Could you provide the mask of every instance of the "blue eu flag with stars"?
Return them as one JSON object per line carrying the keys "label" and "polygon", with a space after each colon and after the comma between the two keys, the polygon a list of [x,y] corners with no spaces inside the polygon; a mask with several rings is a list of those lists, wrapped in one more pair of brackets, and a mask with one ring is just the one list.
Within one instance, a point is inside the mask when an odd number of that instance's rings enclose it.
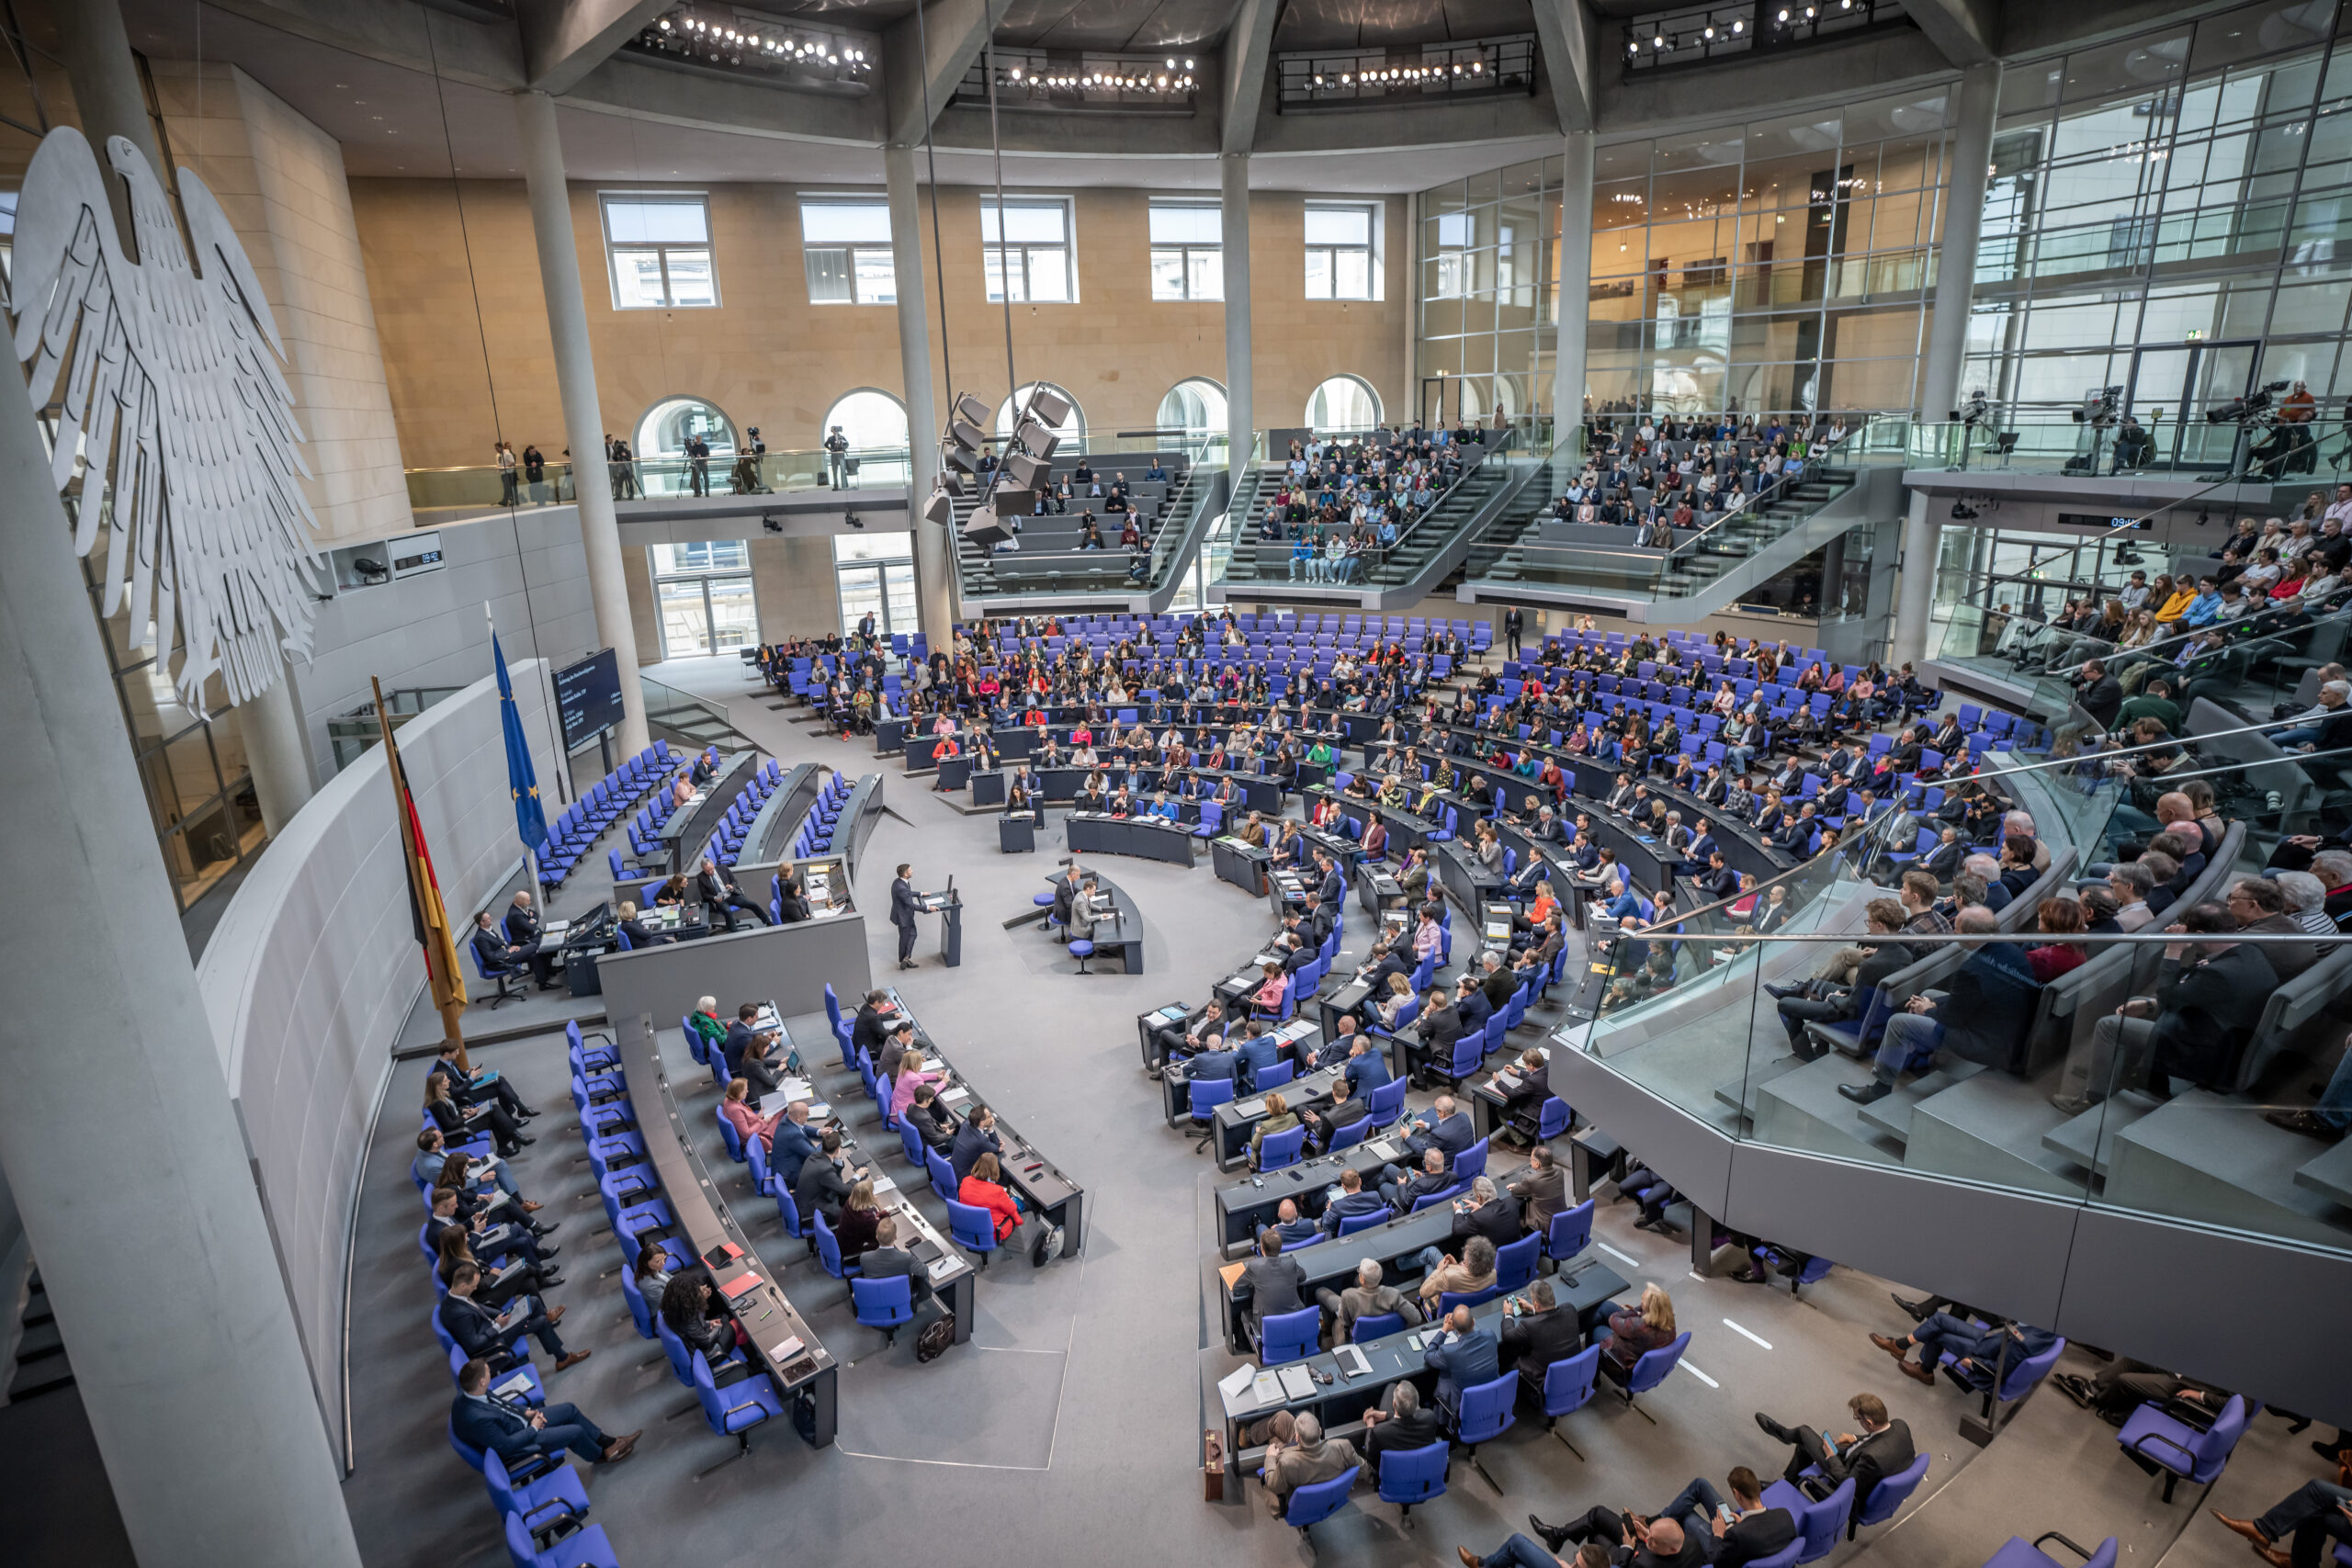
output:
{"label": "blue eu flag with stars", "polygon": [[536,854],[541,850],[548,835],[535,772],[502,649],[494,631],[492,643],[510,784],[518,832],[525,848]]}

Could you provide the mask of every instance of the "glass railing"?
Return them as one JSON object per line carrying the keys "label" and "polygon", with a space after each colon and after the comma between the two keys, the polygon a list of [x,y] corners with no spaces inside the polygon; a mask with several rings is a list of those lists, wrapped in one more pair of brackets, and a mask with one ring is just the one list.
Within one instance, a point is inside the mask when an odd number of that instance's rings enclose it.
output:
{"label": "glass railing", "polygon": [[[1734,1138],[2352,1250],[2352,1151],[2317,1137],[2290,1113],[2312,1104],[2312,1056],[2325,1061],[2345,1030],[2328,1004],[2352,988],[2352,943],[2315,933],[2211,937],[2264,950],[2266,968],[2245,970],[2243,1015],[2205,1037],[2212,1049],[2165,1056],[2162,1085],[2152,1031],[2114,1021],[2128,999],[2155,994],[2188,903],[2176,904],[2137,935],[2038,935],[2031,919],[2002,937],[1862,936],[1869,902],[1891,897],[1900,872],[1888,829],[1942,826],[1926,814],[1906,824],[1892,814],[1736,900],[1705,906],[1653,925],[1594,919],[1594,968],[1579,1007],[1593,1019],[1578,1043],[1619,1073]],[[2105,886],[2109,857],[2154,833],[2155,795],[2199,781],[2217,791],[2229,862],[2178,879],[2199,903],[2225,903],[2230,882],[2298,852],[2293,835],[2320,833],[2321,805],[2352,770],[2352,750],[2280,759],[2245,735],[2200,739],[2200,757],[2158,776],[2142,751],[1996,753],[1975,779],[2031,807],[2041,840],[2065,863],[2037,897]],[[1918,994],[1939,1002],[1925,1017],[1947,1026],[1942,1041],[1886,1021]],[[1874,985],[1877,994],[1807,988],[1815,980]],[[2013,950],[1997,959],[1972,956],[1992,945]]]}
{"label": "glass railing", "polygon": [[1504,466],[1496,460],[1520,440],[1526,427],[1524,421],[1498,432],[1487,431],[1487,444],[1474,447],[1462,473],[1448,487],[1433,495],[1426,508],[1400,531],[1393,542],[1335,562],[1326,554],[1324,535],[1319,529],[1307,537],[1317,547],[1313,556],[1297,556],[1292,538],[1272,539],[1263,536],[1264,513],[1286,477],[1280,462],[1254,470],[1250,513],[1234,513],[1234,527],[1246,536],[1247,548],[1238,536],[1227,567],[1226,581],[1329,581],[1338,585],[1373,586],[1390,562],[1414,547],[1408,541],[1435,539],[1464,519],[1463,501],[1473,496],[1480,502],[1502,479]]}
{"label": "glass railing", "polygon": [[[1140,592],[1164,585],[1170,572],[1181,569],[1187,544],[1204,520],[1200,513],[1223,493],[1222,462],[1226,443],[1220,438],[1201,445],[1207,460],[1186,468],[1169,491],[1153,529],[1140,550],[1117,545],[1118,527],[1106,525],[1103,548],[1042,550],[1022,538],[1015,547],[985,547],[959,538],[956,549],[966,594],[979,597],[1023,593]],[[957,502],[958,528],[968,516],[975,502],[967,496]]]}
{"label": "glass railing", "polygon": [[[822,488],[833,482],[831,455],[822,451],[770,451],[757,460],[723,454],[698,464],[684,458],[647,458],[605,465],[602,478],[616,500],[707,494],[761,494]],[[412,506],[420,511],[458,507],[534,506],[567,503],[578,499],[572,464],[547,463],[536,479],[521,466],[512,472],[513,489],[496,466],[409,469],[406,476]],[[854,448],[844,456],[840,477],[842,487],[905,487],[909,482],[909,451],[899,448]]]}
{"label": "glass railing", "polygon": [[2352,473],[2352,431],[2316,424],[2242,431],[2238,425],[2153,413],[2133,428],[2080,423],[2062,412],[2032,411],[1973,423],[1945,422],[1912,423],[1905,453],[1911,468],[2084,478],[2177,478],[2200,482],[2290,483]]}

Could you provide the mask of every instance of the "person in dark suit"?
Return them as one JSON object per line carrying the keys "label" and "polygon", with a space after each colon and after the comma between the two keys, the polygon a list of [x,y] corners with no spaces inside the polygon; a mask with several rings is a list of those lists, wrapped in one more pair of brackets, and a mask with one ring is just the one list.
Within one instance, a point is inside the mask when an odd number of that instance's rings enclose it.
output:
{"label": "person in dark suit", "polygon": [[1278,1065],[1281,1059],[1282,1043],[1261,1020],[1253,1021],[1252,1027],[1258,1031],[1248,1038],[1239,1048],[1241,1065],[1245,1070],[1240,1076],[1254,1087],[1261,1073]]}
{"label": "person in dark suit", "polygon": [[[1900,1338],[1872,1333],[1871,1342],[1894,1358],[1906,1376],[1933,1387],[1936,1368],[1940,1354],[1951,1353],[1958,1370],[1973,1381],[1988,1383],[2006,1351],[2010,1365],[2046,1352],[2058,1337],[2048,1330],[2013,1322],[1987,1328],[1951,1313],[1939,1311],[1921,1321],[1917,1327]],[[1923,1352],[1916,1362],[1907,1354],[1915,1346]]]}
{"label": "person in dark suit", "polygon": [[1393,1079],[1386,1055],[1369,1036],[1358,1035],[1352,1038],[1346,1061],[1345,1077],[1354,1091],[1364,1094],[1384,1086]]}
{"label": "person in dark suit", "polygon": [[468,1072],[458,1059],[463,1042],[450,1039],[442,1043],[428,1076],[446,1079],[449,1097],[462,1108],[493,1101],[519,1121],[527,1121],[539,1113],[526,1104],[503,1073],[492,1074],[486,1069],[481,1077]]}
{"label": "person in dark suit", "polygon": [[1442,1151],[1448,1165],[1476,1141],[1475,1124],[1468,1113],[1461,1111],[1452,1095],[1440,1094],[1430,1108],[1416,1118],[1416,1127],[1405,1139],[1407,1149],[1417,1157],[1433,1147]]}
{"label": "person in dark suit", "polygon": [[919,1305],[933,1294],[926,1272],[917,1266],[912,1255],[898,1246],[897,1223],[894,1217],[886,1213],[879,1219],[876,1230],[876,1246],[859,1256],[860,1274],[867,1280],[905,1276],[910,1282],[910,1304]]}
{"label": "person in dark suit", "polygon": [[489,1396],[492,1371],[486,1360],[471,1359],[459,1372],[459,1392],[452,1404],[451,1430],[459,1441],[475,1450],[498,1453],[511,1469],[541,1456],[568,1450],[588,1462],[603,1464],[623,1461],[633,1454],[640,1431],[610,1438],[571,1404],[549,1404],[537,1411],[519,1411]]}
{"label": "person in dark suit", "polygon": [[916,899],[910,878],[911,866],[902,863],[896,869],[895,878],[890,886],[889,921],[898,929],[898,964],[901,970],[915,968],[910,957],[916,939]]}
{"label": "person in dark suit", "polygon": [[1515,605],[1507,609],[1504,617],[1503,630],[1510,658],[1516,660],[1521,656],[1525,615],[1521,608]]}
{"label": "person in dark suit", "polygon": [[1204,1038],[1202,1048],[1184,1065],[1187,1078],[1233,1080],[1238,1077],[1240,1062],[1238,1052],[1226,1044],[1223,1036],[1213,1033]]}
{"label": "person in dark suit", "polygon": [[775,1124],[770,1149],[769,1165],[772,1175],[784,1185],[796,1189],[805,1158],[817,1151],[820,1130],[808,1126],[809,1100],[798,1100],[790,1102],[784,1118]]}
{"label": "person in dark suit", "polygon": [[1304,1297],[1305,1273],[1297,1259],[1283,1255],[1283,1241],[1279,1232],[1270,1227],[1261,1231],[1258,1239],[1258,1254],[1245,1263],[1239,1283],[1248,1285],[1250,1297],[1249,1314],[1251,1328],[1261,1332],[1264,1318],[1299,1311],[1308,1304]]}
{"label": "person in dark suit", "polygon": [[949,1162],[959,1184],[969,1174],[972,1165],[984,1154],[1001,1154],[1001,1142],[993,1131],[995,1117],[992,1109],[982,1107],[966,1118],[955,1139],[949,1156]]}
{"label": "person in dark suit", "polygon": [[1455,1185],[1454,1179],[1446,1168],[1446,1158],[1442,1150],[1430,1148],[1423,1155],[1419,1168],[1408,1179],[1404,1171],[1393,1165],[1385,1168],[1378,1193],[1398,1213],[1407,1213],[1420,1198],[1447,1190]]}
{"label": "person in dark suit", "polygon": [[1582,1333],[1576,1311],[1558,1305],[1551,1280],[1539,1279],[1531,1290],[1515,1296],[1508,1305],[1498,1339],[1498,1355],[1503,1361],[1514,1365],[1540,1393],[1546,1369],[1555,1362],[1575,1356],[1582,1348]]}
{"label": "person in dark suit", "polygon": [[1473,1235],[1484,1235],[1498,1247],[1519,1241],[1523,1234],[1518,1201],[1495,1186],[1490,1178],[1482,1175],[1475,1179],[1470,1197],[1455,1201],[1451,1236],[1454,1241],[1465,1241]]}
{"label": "person in dark suit", "polygon": [[616,910],[617,928],[628,939],[633,949],[670,944],[676,940],[674,933],[653,931],[641,921],[638,906],[634,902],[624,900],[617,904]]}
{"label": "person in dark suit", "polygon": [[542,935],[541,920],[532,904],[532,895],[526,890],[516,890],[503,921],[505,933],[510,943],[522,946],[537,942]]}
{"label": "person in dark suit", "polygon": [[1488,1019],[1494,1014],[1492,1007],[1475,976],[1466,973],[1459,979],[1454,1007],[1462,1035],[1483,1031]]}
{"label": "person in dark suit", "polygon": [[1506,1116],[1533,1119],[1551,1094],[1548,1084],[1548,1062],[1540,1048],[1532,1047],[1523,1051],[1517,1064],[1509,1070],[1519,1080],[1515,1088],[1502,1083],[1499,1072],[1489,1078],[1488,1087],[1504,1097]]}
{"label": "person in dark suit", "polygon": [[887,990],[876,988],[867,991],[854,1019],[852,1030],[852,1054],[864,1049],[879,1063],[892,1022],[888,1015],[889,998]]}
{"label": "person in dark suit", "polygon": [[1434,1393],[1437,1404],[1448,1412],[1457,1411],[1464,1389],[1494,1381],[1499,1374],[1499,1344],[1494,1333],[1475,1324],[1469,1307],[1458,1306],[1444,1319],[1442,1334],[1425,1349],[1425,1364],[1440,1375]]}
{"label": "person in dark suit", "polygon": [[1377,1477],[1381,1454],[1392,1451],[1407,1451],[1434,1443],[1444,1434],[1437,1410],[1423,1406],[1416,1385],[1402,1380],[1391,1385],[1380,1404],[1365,1413],[1365,1432],[1358,1446],[1371,1475]]}
{"label": "person in dark suit", "polygon": [[1320,875],[1315,893],[1326,909],[1337,909],[1341,907],[1345,895],[1345,883],[1331,855],[1326,851],[1317,850],[1315,859]]}
{"label": "person in dark suit", "polygon": [[1854,1506],[1860,1513],[1883,1478],[1905,1472],[1917,1457],[1906,1422],[1890,1419],[1883,1400],[1867,1392],[1853,1395],[1848,1406],[1862,1431],[1839,1435],[1833,1444],[1811,1426],[1788,1427],[1758,1411],[1755,1421],[1768,1435],[1794,1450],[1782,1477],[1794,1484],[1808,1466],[1818,1467],[1832,1486],[1850,1477],[1855,1482]]}
{"label": "person in dark suit", "polygon": [[788,867],[778,873],[775,879],[777,911],[780,923],[797,923],[813,919],[813,911],[800,879]]}
{"label": "person in dark suit", "polygon": [[[1745,1466],[1735,1468],[1725,1479],[1732,1495],[1730,1503],[1705,1478],[1696,1478],[1667,1506],[1645,1522],[1640,1516],[1597,1507],[1566,1526],[1551,1527],[1531,1517],[1548,1548],[1556,1552],[1571,1540],[1609,1543],[1639,1541],[1657,1562],[1702,1562],[1710,1568],[1740,1568],[1781,1551],[1797,1538],[1796,1523],[1787,1509],[1763,1506],[1758,1477]],[[1657,1526],[1670,1523],[1679,1529],[1685,1547],[1670,1552]],[[1696,1557],[1688,1552],[1692,1545],[1699,1549]]]}
{"label": "person in dark suit", "polygon": [[1328,1202],[1320,1222],[1321,1227],[1328,1235],[1337,1236],[1342,1221],[1371,1213],[1386,1214],[1391,1212],[1389,1203],[1376,1193],[1364,1191],[1363,1176],[1351,1167],[1342,1171],[1340,1183],[1340,1193]]}
{"label": "person in dark suit", "polygon": [[543,1349],[554,1359],[553,1368],[560,1372],[589,1358],[590,1351],[567,1352],[555,1329],[563,1309],[546,1310],[537,1297],[523,1297],[510,1303],[504,1314],[494,1314],[473,1298],[481,1278],[478,1265],[459,1264],[453,1272],[450,1286],[436,1312],[441,1325],[470,1359],[482,1359],[499,1372],[529,1358],[516,1348],[526,1335],[536,1337]]}
{"label": "person in dark suit", "polygon": [[475,915],[475,928],[470,940],[483,972],[492,976],[520,969],[528,964],[542,990],[554,985],[551,976],[553,954],[542,955],[537,936],[526,942],[510,942],[506,932],[500,929],[487,909]]}
{"label": "person in dark suit", "polygon": [[828,1128],[821,1135],[817,1152],[804,1160],[795,1185],[794,1197],[805,1222],[811,1214],[821,1214],[830,1228],[839,1229],[841,1209],[854,1184],[868,1173],[862,1168],[852,1168],[842,1153],[842,1137],[838,1130]]}
{"label": "person in dark suit", "polygon": [[1514,1179],[1506,1183],[1506,1189],[1521,1202],[1522,1221],[1531,1232],[1547,1232],[1554,1216],[1571,1206],[1564,1176],[1549,1145],[1537,1143],[1530,1152],[1530,1162]]}
{"label": "person in dark suit", "polygon": [[695,881],[696,898],[704,905],[707,919],[712,920],[723,919],[725,931],[733,932],[739,928],[734,910],[742,909],[752,913],[763,927],[772,923],[767,910],[744,895],[729,871],[718,866],[713,859],[705,855]]}

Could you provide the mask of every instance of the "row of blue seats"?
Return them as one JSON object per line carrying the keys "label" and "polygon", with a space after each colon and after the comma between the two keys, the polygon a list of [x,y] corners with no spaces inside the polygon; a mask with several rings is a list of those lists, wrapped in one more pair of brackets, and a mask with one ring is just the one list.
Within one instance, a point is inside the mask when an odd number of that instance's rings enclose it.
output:
{"label": "row of blue seats", "polygon": [[664,740],[658,740],[589,788],[549,825],[548,836],[538,851],[540,881],[548,891],[560,887],[606,829],[646,797],[666,785],[682,763]]}
{"label": "row of blue seats", "polygon": [[780,785],[784,775],[779,762],[772,759],[755,771],[739,792],[702,851],[718,864],[730,867],[736,863],[750,829],[765,802]]}
{"label": "row of blue seats", "polygon": [[[720,1465],[749,1453],[752,1429],[789,1413],[782,1394],[768,1373],[752,1371],[739,1348],[712,1362],[701,1350],[690,1350],[660,1315],[660,1303],[648,1301],[637,1286],[633,1266],[643,1245],[650,1239],[661,1247],[672,1273],[697,1265],[650,1163],[623,1070],[611,1056],[582,1055],[575,1027],[572,1036],[573,1097],[606,1213],[622,1255],[621,1280],[624,1299],[640,1337],[659,1342],[679,1383],[693,1392],[713,1434],[737,1438],[737,1449]],[[688,1042],[700,1040],[690,1022],[685,1026]]]}
{"label": "row of blue seats", "polygon": [[[804,859],[828,852],[831,846],[833,829],[841,810],[854,787],[845,773],[836,772],[826,783],[801,822],[794,840],[790,858]],[[780,922],[782,918],[780,887],[772,895],[771,917]]]}
{"label": "row of blue seats", "polygon": [[[671,789],[659,789],[636,813],[627,828],[630,856],[640,864],[664,863],[667,850],[659,838],[660,830],[679,807]],[[618,849],[607,852],[616,881],[624,874]],[[715,769],[718,761],[717,749],[707,747],[699,760]]]}

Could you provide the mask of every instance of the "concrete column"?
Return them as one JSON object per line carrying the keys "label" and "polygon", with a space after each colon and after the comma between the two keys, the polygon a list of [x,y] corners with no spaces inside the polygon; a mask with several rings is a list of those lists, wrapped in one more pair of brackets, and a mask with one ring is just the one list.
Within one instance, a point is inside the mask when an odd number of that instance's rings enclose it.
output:
{"label": "concrete column", "polygon": [[573,457],[578,513],[598,635],[616,650],[624,713],[618,741],[624,757],[642,750],[650,743],[637,646],[613,502],[603,462],[603,429],[561,149],[552,100],[543,92],[523,91],[514,96],[526,185],[568,443]]}
{"label": "concrete column", "polygon": [[1919,416],[1926,423],[1946,422],[1961,400],[1968,321],[2002,71],[1999,61],[1971,66],[1963,72],[1958,91],[1956,125],[1939,250],[1939,275],[1919,391]]}
{"label": "concrete column", "polygon": [[1591,224],[1594,176],[1593,132],[1579,130],[1564,135],[1563,212],[1558,262],[1556,344],[1553,402],[1556,438],[1563,438],[1580,421],[1585,388],[1591,254]]}
{"label": "concrete column", "polygon": [[39,1262],[131,1545],[142,1563],[235,1563],[261,1568],[359,1568],[337,1472],[164,866],[42,439],[27,407],[0,410],[0,795],[13,804],[12,868],[43,891],[41,917],[0,927],[0,972],[17,977],[0,1039],[0,1164]]}
{"label": "concrete column", "polygon": [[1928,514],[1930,498],[1926,491],[1913,491],[1903,527],[1902,550],[1891,652],[1894,663],[1918,662],[1927,657],[1940,531],[1939,525]]}
{"label": "concrete column", "polygon": [[[57,8],[67,72],[82,129],[106,169],[104,143],[116,135],[130,141],[168,188],[175,188],[176,174],[164,162],[116,0],[87,0],[83,4]],[[267,832],[274,837],[314,791],[314,781],[288,682],[283,672],[270,689],[237,709],[244,748]],[[127,252],[136,254],[133,232],[129,223],[127,185],[109,172],[103,176],[115,209],[118,235]]]}
{"label": "concrete column", "polygon": [[909,495],[919,623],[932,648],[953,650],[952,624],[960,616],[960,580],[952,525],[944,528],[927,522],[921,513],[932,491],[937,469],[937,443],[944,426],[933,407],[927,314],[928,283],[924,268],[922,212],[913,148],[885,146],[883,152],[897,290],[897,308],[904,401],[909,422],[911,461]]}
{"label": "concrete column", "polygon": [[1221,154],[1221,223],[1226,350],[1226,390],[1228,406],[1228,468],[1237,481],[1250,463],[1255,430],[1252,389],[1249,158],[1247,153]]}

